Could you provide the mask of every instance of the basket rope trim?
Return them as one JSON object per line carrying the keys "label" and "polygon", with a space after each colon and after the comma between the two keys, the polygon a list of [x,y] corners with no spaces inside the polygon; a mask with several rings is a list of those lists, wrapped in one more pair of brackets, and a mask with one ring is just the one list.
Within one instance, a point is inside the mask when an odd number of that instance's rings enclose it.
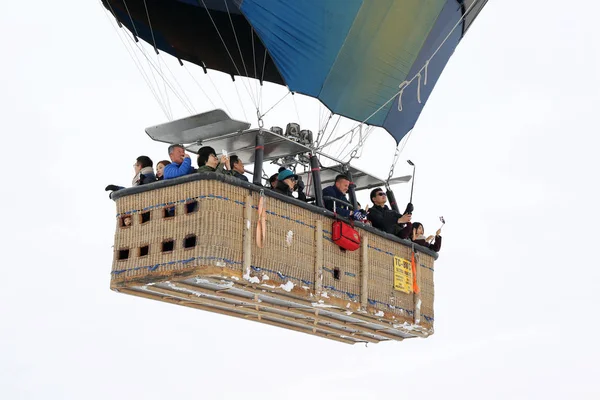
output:
{"label": "basket rope trim", "polygon": [[[146,207],[140,210],[130,210],[116,215],[117,217],[135,214],[135,213],[144,212],[153,209],[167,207],[165,206],[185,203],[191,200],[209,198],[234,202],[235,204],[245,206],[246,202],[231,199],[225,196],[211,194],[206,195],[202,195],[176,201],[172,202],[162,203],[155,205]],[[314,229],[316,226],[297,219],[294,219],[290,216],[279,214],[273,211],[265,210],[265,213],[271,215],[276,216],[289,221]],[[396,255],[392,253],[368,244],[368,248],[388,255],[393,256]],[[332,232],[323,228],[322,232],[328,235],[332,235]],[[330,242],[333,242],[330,237],[323,235],[323,238]],[[434,269],[423,265],[420,266],[434,271]],[[257,206],[252,205],[252,209],[258,210]]]}
{"label": "basket rope trim", "polygon": [[185,203],[192,200],[198,200],[208,198],[223,200],[233,202],[238,205],[244,206],[246,202],[231,199],[225,196],[210,194],[206,195],[201,195],[197,196],[170,202],[162,203],[145,207],[141,209],[134,209],[130,210],[120,213],[116,214],[116,217],[124,216],[147,211],[159,208],[163,208],[167,206]]}

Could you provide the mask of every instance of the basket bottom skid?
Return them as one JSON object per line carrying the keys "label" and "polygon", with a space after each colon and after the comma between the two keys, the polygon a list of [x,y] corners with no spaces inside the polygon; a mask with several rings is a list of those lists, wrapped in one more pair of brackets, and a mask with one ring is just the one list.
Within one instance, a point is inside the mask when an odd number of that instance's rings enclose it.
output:
{"label": "basket bottom skid", "polygon": [[404,321],[378,318],[372,310],[362,310],[357,303],[347,303],[335,298],[324,298],[316,299],[308,288],[295,288],[291,292],[283,285],[279,285],[273,282],[252,283],[242,278],[239,272],[222,268],[217,269],[204,267],[176,276],[145,276],[143,280],[113,281],[111,288],[118,292],[231,316],[321,337],[349,344],[364,343],[377,343],[391,340],[400,341],[408,338],[429,336],[432,332],[420,326]]}

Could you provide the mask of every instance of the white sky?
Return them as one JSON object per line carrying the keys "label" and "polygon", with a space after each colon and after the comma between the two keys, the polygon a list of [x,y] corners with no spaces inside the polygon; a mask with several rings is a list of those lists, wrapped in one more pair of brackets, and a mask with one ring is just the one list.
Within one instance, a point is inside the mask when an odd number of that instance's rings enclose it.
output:
{"label": "white sky", "polygon": [[[66,1],[58,2],[9,2],[0,14],[0,42],[3,53],[0,76],[5,184],[1,186],[3,278],[0,283],[0,397],[4,399],[206,398],[287,399],[441,398],[482,399],[599,399],[598,290],[598,166],[597,161],[600,52],[596,1],[570,3],[555,0],[515,2],[490,1],[460,45],[437,85],[401,158],[417,162],[415,217],[433,231],[438,215],[445,215],[444,244],[436,269],[436,333],[431,338],[366,346],[350,346],[276,328],[114,293],[109,290],[115,207],[102,189],[107,183],[129,184],[135,157],[145,153],[156,161],[166,158],[166,146],[149,140],[142,128],[167,121],[114,31],[99,1]],[[359,164],[385,177],[393,154],[393,140],[382,133],[372,135]],[[212,109],[196,88],[187,86],[197,112]],[[230,82],[213,73],[223,92],[239,103]],[[299,114],[309,114],[302,126],[313,129],[310,109],[301,105]],[[295,118],[294,113],[272,117],[281,126]],[[408,198],[408,187],[397,187],[397,196],[402,203]],[[176,117],[186,116],[174,98],[170,99]],[[398,164],[397,176],[411,172],[404,161]],[[263,101],[271,105],[280,98],[268,92]],[[164,55],[165,62],[176,71],[176,63]]]}

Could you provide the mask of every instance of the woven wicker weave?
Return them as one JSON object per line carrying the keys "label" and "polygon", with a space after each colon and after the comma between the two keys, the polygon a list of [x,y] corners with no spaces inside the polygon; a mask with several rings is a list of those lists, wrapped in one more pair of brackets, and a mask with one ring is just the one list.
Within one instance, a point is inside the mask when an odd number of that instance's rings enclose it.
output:
{"label": "woven wicker weave", "polygon": [[[116,200],[117,210],[114,259],[112,271],[111,288],[121,292],[258,321],[348,343],[400,340],[410,337],[426,337],[433,333],[433,257],[425,252],[417,252],[417,279],[421,293],[405,293],[394,289],[394,255],[410,260],[413,248],[358,227],[365,248],[351,252],[342,250],[331,241],[331,218],[327,216],[265,194],[267,232],[264,246],[260,249],[256,243],[257,205],[261,195],[259,191],[217,180],[203,179],[122,196]],[[244,268],[244,230],[250,235],[246,247],[249,275]],[[246,226],[244,211],[251,206],[251,222]],[[175,208],[174,216],[169,216],[165,209]]]}

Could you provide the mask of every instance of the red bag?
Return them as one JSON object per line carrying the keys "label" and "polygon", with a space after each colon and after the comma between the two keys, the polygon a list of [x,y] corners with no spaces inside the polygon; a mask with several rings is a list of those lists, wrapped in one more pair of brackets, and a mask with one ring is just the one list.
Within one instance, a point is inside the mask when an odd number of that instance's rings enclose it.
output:
{"label": "red bag", "polygon": [[351,226],[340,220],[333,221],[332,230],[332,241],[343,249],[351,251],[357,250],[360,246],[360,237],[358,231]]}

